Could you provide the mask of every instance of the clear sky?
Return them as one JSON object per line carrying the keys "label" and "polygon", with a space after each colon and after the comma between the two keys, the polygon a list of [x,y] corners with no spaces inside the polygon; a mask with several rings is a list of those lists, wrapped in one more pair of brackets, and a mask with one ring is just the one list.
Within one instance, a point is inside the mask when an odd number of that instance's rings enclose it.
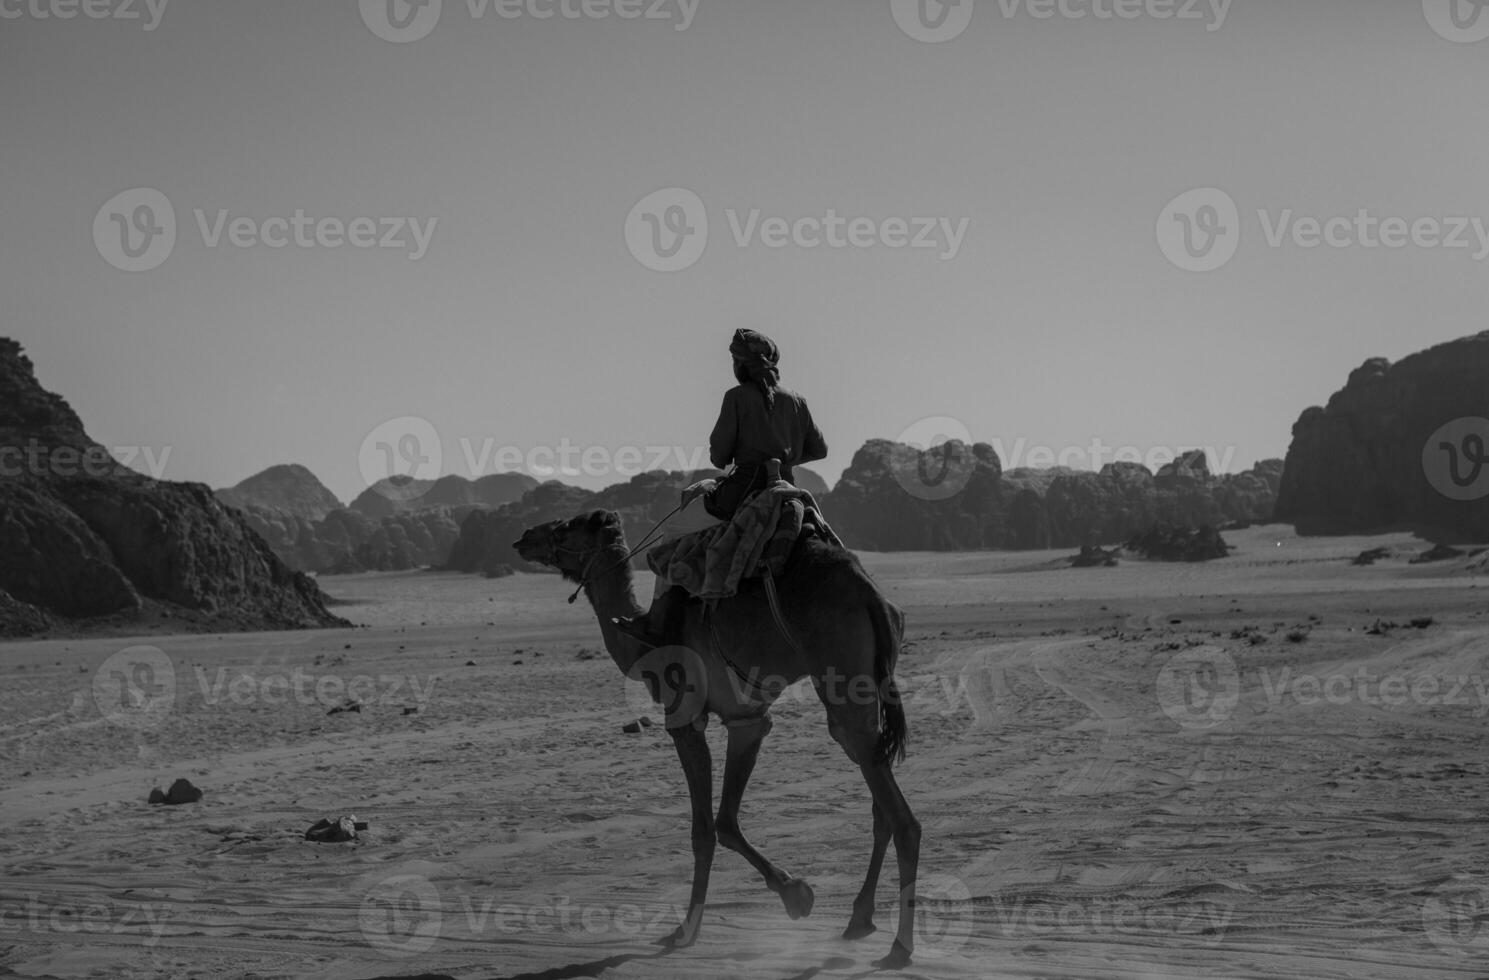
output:
{"label": "clear sky", "polygon": [[[1088,467],[1091,443],[1149,451],[1212,446],[1230,471],[1286,452],[1292,422],[1369,356],[1399,356],[1484,328],[1489,246],[1452,219],[1489,220],[1483,94],[1489,71],[1489,13],[1459,0],[1459,28],[1444,20],[1447,0],[1199,0],[1191,17],[1153,17],[1188,0],[991,0],[964,7],[868,0],[644,0],[632,20],[625,0],[547,0],[450,0],[424,9],[376,0],[98,0],[40,0],[0,0],[0,293],[6,300],[0,331],[24,343],[44,385],[65,395],[105,446],[149,448],[166,478],[229,485],[275,462],[304,462],[344,500],[361,491],[379,442],[430,467],[429,431],[439,437],[439,470],[468,476],[590,449],[589,474],[565,478],[598,487],[657,461],[673,469],[704,443],[730,375],[726,343],[735,327],[760,328],[781,344],[783,382],[806,395],[832,448],[820,471],[833,482],[865,439],[961,428],[1019,465],[1036,445]],[[1216,270],[1194,272],[1159,245],[1188,219],[1206,245],[1234,234],[1240,250]],[[1169,213],[1179,194],[1213,186],[1239,209]],[[1413,230],[1399,247],[1369,247],[1391,217]],[[165,260],[147,271],[121,271],[129,243]],[[171,245],[153,198],[117,194],[157,190],[175,211]],[[1330,244],[1308,249],[1309,219],[1336,219]],[[668,187],[692,192],[637,210],[644,197]],[[293,230],[294,214],[352,224]],[[1467,249],[1435,245],[1429,218]]]}

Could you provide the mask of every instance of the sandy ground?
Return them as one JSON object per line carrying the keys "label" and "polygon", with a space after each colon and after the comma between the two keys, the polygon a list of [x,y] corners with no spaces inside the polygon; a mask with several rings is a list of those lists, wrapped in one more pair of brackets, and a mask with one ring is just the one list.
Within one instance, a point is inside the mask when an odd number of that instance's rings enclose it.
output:
{"label": "sandy ground", "polygon": [[[45,641],[0,647],[0,970],[24,976],[302,978],[863,977],[887,950],[894,923],[892,863],[880,888],[879,933],[856,943],[839,939],[870,848],[867,790],[828,736],[815,698],[794,688],[781,703],[743,809],[743,828],[762,851],[816,888],[814,914],[793,922],[740,857],[720,849],[703,934],[696,947],[660,956],[650,942],[679,921],[691,868],[686,793],[670,740],[659,727],[621,734],[648,705],[602,653],[592,615],[551,575],[495,580],[428,573],[326,579],[357,631]],[[1198,567],[1125,562],[1115,569],[1068,570],[1054,553],[867,556],[868,565],[909,616],[910,643],[900,665],[913,742],[899,779],[924,826],[917,956],[906,977],[1420,978],[1489,976],[1489,717],[1489,571],[1483,560],[1409,566],[1424,544],[1406,536],[1302,540],[1275,526],[1231,534],[1233,557]],[[348,813],[371,823],[358,843],[314,844],[301,835],[318,817]],[[183,776],[206,791],[200,804],[150,807],[146,794]],[[1344,559],[1379,545],[1395,554],[1367,569]],[[327,714],[353,693],[363,710]],[[721,774],[723,732],[709,731]]]}

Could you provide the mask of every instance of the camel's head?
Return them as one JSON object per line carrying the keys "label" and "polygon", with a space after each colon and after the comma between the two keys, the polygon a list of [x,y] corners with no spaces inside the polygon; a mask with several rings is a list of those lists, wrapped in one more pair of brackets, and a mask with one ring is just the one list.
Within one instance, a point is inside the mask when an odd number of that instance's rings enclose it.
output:
{"label": "camel's head", "polygon": [[525,560],[557,569],[567,579],[578,582],[596,557],[604,550],[623,546],[624,537],[619,515],[613,511],[596,511],[564,521],[551,521],[527,529],[513,545],[519,556]]}

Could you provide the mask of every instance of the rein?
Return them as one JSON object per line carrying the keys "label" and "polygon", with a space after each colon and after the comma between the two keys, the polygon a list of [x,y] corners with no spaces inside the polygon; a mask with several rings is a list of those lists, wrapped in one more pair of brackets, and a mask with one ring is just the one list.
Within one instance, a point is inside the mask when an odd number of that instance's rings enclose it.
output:
{"label": "rein", "polygon": [[[685,507],[685,503],[676,507],[661,519],[644,535],[639,543],[628,551],[623,557],[598,574],[590,577],[590,568],[601,556],[602,552],[597,552],[587,561],[581,571],[579,583],[575,590],[568,598],[568,603],[573,604],[581,592],[600,578],[626,565],[638,552],[654,543],[653,538],[668,521]],[[553,552],[563,551],[572,554],[583,554],[578,551],[551,544]]]}

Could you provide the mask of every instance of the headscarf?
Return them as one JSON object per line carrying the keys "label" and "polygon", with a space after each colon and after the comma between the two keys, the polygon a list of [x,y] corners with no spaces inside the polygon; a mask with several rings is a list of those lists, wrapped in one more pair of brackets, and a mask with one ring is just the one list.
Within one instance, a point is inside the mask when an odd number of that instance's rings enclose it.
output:
{"label": "headscarf", "polygon": [[774,389],[779,385],[779,371],[777,366],[780,355],[777,345],[768,337],[756,331],[745,329],[737,329],[728,348],[734,359],[737,377],[742,374],[761,389],[768,406],[774,406]]}

